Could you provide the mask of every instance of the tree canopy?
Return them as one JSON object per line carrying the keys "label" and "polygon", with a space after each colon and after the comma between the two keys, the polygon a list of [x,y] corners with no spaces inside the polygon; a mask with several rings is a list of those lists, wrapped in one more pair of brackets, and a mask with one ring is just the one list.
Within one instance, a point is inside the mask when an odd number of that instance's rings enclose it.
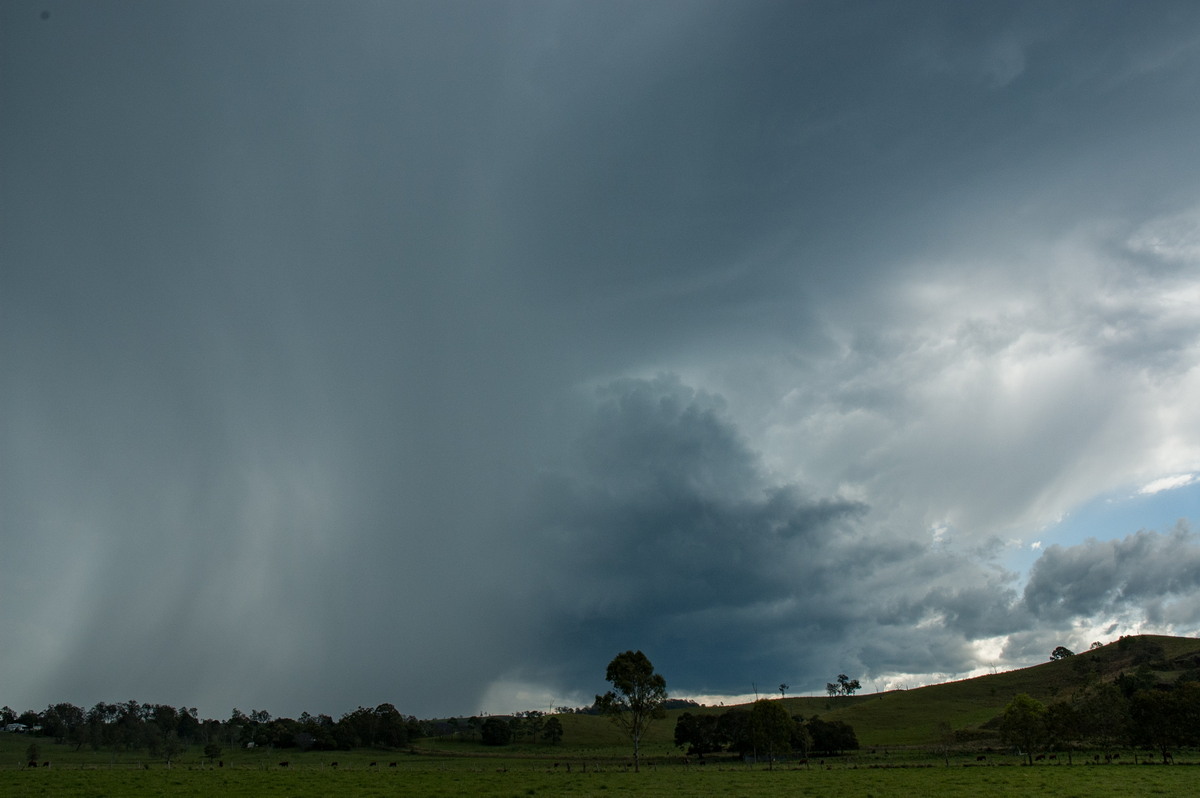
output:
{"label": "tree canopy", "polygon": [[1028,764],[1033,765],[1032,750],[1044,741],[1046,734],[1045,720],[1047,711],[1043,704],[1024,693],[1016,695],[1008,704],[1002,715],[1000,728],[1002,740],[1021,749],[1028,759]]}
{"label": "tree canopy", "polygon": [[618,654],[609,664],[606,671],[606,680],[614,687],[603,695],[596,695],[596,707],[631,737],[634,750],[635,771],[640,770],[640,742],[647,728],[653,720],[664,716],[663,705],[667,699],[666,683],[664,677],[656,673],[653,666],[644,653],[639,650]]}

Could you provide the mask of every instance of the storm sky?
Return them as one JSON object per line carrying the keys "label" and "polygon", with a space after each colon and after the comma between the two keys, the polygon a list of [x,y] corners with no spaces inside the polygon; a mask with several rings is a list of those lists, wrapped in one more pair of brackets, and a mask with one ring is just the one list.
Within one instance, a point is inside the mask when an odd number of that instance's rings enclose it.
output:
{"label": "storm sky", "polygon": [[1042,662],[1059,643],[1075,649],[1137,631],[1200,635],[1200,211],[1200,5],[1193,2],[462,2],[4,1],[0,8],[0,703],[21,709],[137,698],[227,717],[232,708],[335,714],[386,701],[422,717],[591,703],[613,654],[642,648],[679,696],[819,691],[840,672],[878,689]]}

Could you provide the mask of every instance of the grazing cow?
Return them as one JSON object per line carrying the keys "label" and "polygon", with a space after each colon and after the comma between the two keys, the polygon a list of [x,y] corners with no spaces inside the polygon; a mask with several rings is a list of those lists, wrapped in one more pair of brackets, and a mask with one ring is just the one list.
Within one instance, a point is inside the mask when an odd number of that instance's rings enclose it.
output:
{"label": "grazing cow", "polygon": [[45,761],[42,763],[42,767],[47,768],[51,767],[51,762],[49,761]]}
{"label": "grazing cow", "polygon": [[1034,759],[1034,761],[1042,761],[1046,759],[1046,756],[1043,754],[1038,754]]}
{"label": "grazing cow", "polygon": [[986,756],[984,755],[979,755],[975,758],[977,762],[981,762],[986,761]]}
{"label": "grazing cow", "polygon": [[38,762],[30,760],[27,764],[27,768],[34,768],[38,767]]}
{"label": "grazing cow", "polygon": [[397,762],[392,761],[394,762],[389,762],[388,766],[389,768],[393,768],[397,767]]}
{"label": "grazing cow", "polygon": [[1057,755],[1055,754],[1050,754],[1048,757],[1049,760],[1053,761],[1057,760]]}
{"label": "grazing cow", "polygon": [[369,763],[368,767],[375,767],[377,766],[377,762],[373,761]]}
{"label": "grazing cow", "polygon": [[1112,760],[1116,760],[1120,758],[1120,754],[1119,753],[1115,753],[1113,754],[1112,755]]}
{"label": "grazing cow", "polygon": [[339,764],[337,761],[330,762],[330,766],[334,768],[337,768]]}
{"label": "grazing cow", "polygon": [[289,768],[290,766],[290,762],[288,761],[282,761],[278,763],[278,766],[282,768]]}
{"label": "grazing cow", "polygon": [[218,766],[219,768],[223,768],[224,767],[224,763],[223,760],[219,760],[221,761],[218,761]]}

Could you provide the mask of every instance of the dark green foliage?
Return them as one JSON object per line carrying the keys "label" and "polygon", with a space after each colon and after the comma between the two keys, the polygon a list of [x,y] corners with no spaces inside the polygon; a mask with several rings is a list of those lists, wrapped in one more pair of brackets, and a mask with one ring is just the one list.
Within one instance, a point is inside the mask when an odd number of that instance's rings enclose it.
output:
{"label": "dark green foliage", "polygon": [[750,714],[750,729],[752,746],[757,758],[765,757],[771,766],[776,758],[790,754],[795,724],[781,703],[766,699],[760,699],[753,704]]}
{"label": "dark green foliage", "polygon": [[1083,693],[1077,707],[1081,736],[1085,742],[1106,749],[1110,749],[1128,739],[1129,727],[1129,711],[1128,700],[1116,683],[1098,684]]}
{"label": "dark green foliage", "polygon": [[1161,754],[1164,764],[1170,759],[1172,750],[1180,747],[1196,745],[1200,740],[1200,687],[1191,683],[1171,689],[1150,689],[1137,692],[1130,701],[1130,720],[1131,742],[1153,748]]}
{"label": "dark green foliage", "polygon": [[861,685],[858,679],[851,679],[845,674],[839,674],[836,682],[827,683],[826,687],[829,697],[853,695],[857,690],[861,689]]}
{"label": "dark green foliage", "polygon": [[[343,716],[333,734],[339,748],[347,750],[359,747],[397,748],[405,745],[413,735],[417,722],[415,718],[404,717],[391,703],[384,703],[373,709],[360,707],[353,712]],[[294,739],[294,731],[289,728],[282,730],[281,739]]]}
{"label": "dark green foliage", "polygon": [[481,729],[481,740],[483,744],[491,746],[504,746],[510,744],[513,736],[511,726],[507,719],[496,717],[489,717],[483,723]]}
{"label": "dark green foliage", "polygon": [[859,749],[860,745],[853,727],[844,721],[823,719],[817,716],[807,720],[800,716],[790,717],[782,701],[763,699],[754,703],[749,710],[733,708],[720,715],[685,713],[678,718],[675,730],[675,745],[687,748],[689,754],[705,755],[727,749],[740,755],[771,759],[792,754],[807,756],[810,751],[833,755]]}
{"label": "dark green foliage", "polygon": [[41,715],[39,723],[42,727],[42,734],[54,738],[55,742],[61,744],[69,741],[78,745],[82,744],[82,730],[85,724],[85,713],[83,709],[69,703],[60,703],[48,707]]}
{"label": "dark green foliage", "polygon": [[718,739],[732,751],[742,754],[749,753],[752,749],[752,742],[750,732],[750,711],[741,709],[731,709],[719,717],[717,728]]}
{"label": "dark green foliage", "polygon": [[115,753],[143,750],[152,758],[162,758],[169,764],[194,745],[205,747],[216,745],[237,749],[252,747],[293,748],[327,750],[361,747],[400,748],[423,732],[420,722],[410,716],[404,716],[390,704],[382,704],[373,709],[361,707],[335,722],[329,715],[312,716],[305,712],[299,720],[271,717],[267,711],[255,710],[246,714],[235,708],[227,721],[198,718],[197,709],[128,701],[116,703],[99,702],[87,711],[68,703],[53,704],[41,713],[25,713],[33,726],[41,726],[40,734],[79,750],[85,745],[96,751],[107,749]]}
{"label": "dark green foliage", "polygon": [[1163,663],[1166,659],[1166,653],[1162,644],[1147,636],[1123,636],[1117,641],[1118,651],[1132,655],[1132,660],[1134,665],[1157,663]]}
{"label": "dark green foliage", "polygon": [[531,742],[535,742],[541,738],[546,721],[545,713],[537,710],[517,713],[510,721],[514,740],[525,740]]}
{"label": "dark green foliage", "polygon": [[1074,652],[1067,648],[1060,645],[1055,648],[1051,653],[1050,658],[1053,661],[1075,656]]}
{"label": "dark green foliage", "polygon": [[1200,683],[1200,668],[1193,667],[1178,675],[1176,682],[1177,684],[1190,683]]}
{"label": "dark green foliage", "polygon": [[1154,688],[1156,680],[1154,674],[1147,665],[1143,664],[1132,674],[1120,672],[1114,682],[1126,699],[1131,698],[1137,692]]}
{"label": "dark green foliage", "polygon": [[1044,719],[1047,741],[1053,748],[1070,752],[1076,747],[1084,736],[1081,713],[1075,705],[1061,700],[1048,706]]}
{"label": "dark green foliage", "polygon": [[1015,746],[1025,754],[1028,760],[1028,764],[1032,765],[1034,748],[1042,746],[1046,740],[1047,732],[1045,719],[1047,710],[1044,704],[1023,693],[1013,698],[1005,708],[1000,725],[1001,740],[1008,744]]}
{"label": "dark green foliage", "polygon": [[813,716],[805,724],[812,741],[812,750],[829,754],[838,754],[853,750],[858,750],[860,746],[853,728],[847,723],[843,721],[826,721],[817,716]]}
{"label": "dark green foliage", "polygon": [[564,730],[561,721],[556,716],[550,716],[545,721],[541,734],[543,741],[556,745],[560,743],[563,737]]}
{"label": "dark green foliage", "polygon": [[703,756],[720,751],[726,742],[720,733],[720,717],[712,714],[697,715],[685,711],[677,720],[674,735],[675,745],[686,750],[689,755]]}
{"label": "dark green foliage", "polygon": [[[791,749],[802,757],[807,757],[809,752],[813,749],[813,743],[812,736],[807,725],[802,716],[794,716],[792,726]],[[857,747],[857,739],[854,740],[855,747]],[[854,732],[851,728],[851,736]]]}

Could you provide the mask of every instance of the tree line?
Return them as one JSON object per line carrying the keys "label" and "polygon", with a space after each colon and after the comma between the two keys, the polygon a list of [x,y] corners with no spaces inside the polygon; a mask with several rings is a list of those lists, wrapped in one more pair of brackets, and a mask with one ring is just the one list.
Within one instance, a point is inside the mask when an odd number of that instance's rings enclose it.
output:
{"label": "tree line", "polygon": [[168,763],[191,745],[204,746],[205,755],[216,759],[225,748],[273,747],[306,750],[347,750],[360,747],[401,748],[412,740],[434,733],[433,723],[400,713],[392,704],[385,703],[373,708],[359,707],[336,720],[327,714],[312,715],[306,712],[298,718],[272,717],[267,711],[255,710],[247,714],[235,708],[227,720],[200,719],[197,709],[131,701],[115,703],[100,702],[87,710],[70,703],[54,703],[41,712],[28,711],[18,714],[7,706],[0,710],[0,725],[21,724],[29,729],[28,733],[82,749],[123,751],[144,750],[152,757],[163,757]]}
{"label": "tree line", "polygon": [[1017,748],[1032,765],[1034,750],[1065,751],[1070,762],[1074,751],[1083,748],[1111,751],[1117,748],[1139,748],[1155,751],[1165,763],[1172,761],[1172,752],[1185,747],[1200,746],[1200,681],[1178,681],[1172,684],[1159,683],[1149,667],[1143,666],[1132,674],[1121,673],[1111,682],[1090,684],[1067,699],[1045,704],[1025,694],[1016,695],[996,721],[1003,742]]}
{"label": "tree line", "polygon": [[[1051,661],[1067,661],[1079,682],[1068,697],[1044,703],[1025,694],[1017,695],[987,727],[999,731],[1002,741],[1023,753],[1031,764],[1034,750],[1065,752],[1069,763],[1074,751],[1083,748],[1110,752],[1113,757],[1117,748],[1140,748],[1153,751],[1166,763],[1172,760],[1172,752],[1186,747],[1200,746],[1200,657],[1190,655],[1171,661],[1160,644],[1144,638],[1122,636],[1112,648],[1093,643],[1088,656],[1078,656],[1062,645],[1051,651]],[[1111,678],[1104,678],[1102,665],[1118,658],[1128,665]]]}
{"label": "tree line", "polygon": [[750,709],[731,709],[721,714],[694,714],[686,711],[677,719],[674,735],[674,743],[691,755],[701,756],[726,751],[761,760],[771,761],[792,756],[806,758],[811,754],[836,755],[859,749],[859,744],[853,727],[842,721],[827,721],[815,715],[807,719],[800,715],[790,715],[781,702],[761,698],[752,704]]}

